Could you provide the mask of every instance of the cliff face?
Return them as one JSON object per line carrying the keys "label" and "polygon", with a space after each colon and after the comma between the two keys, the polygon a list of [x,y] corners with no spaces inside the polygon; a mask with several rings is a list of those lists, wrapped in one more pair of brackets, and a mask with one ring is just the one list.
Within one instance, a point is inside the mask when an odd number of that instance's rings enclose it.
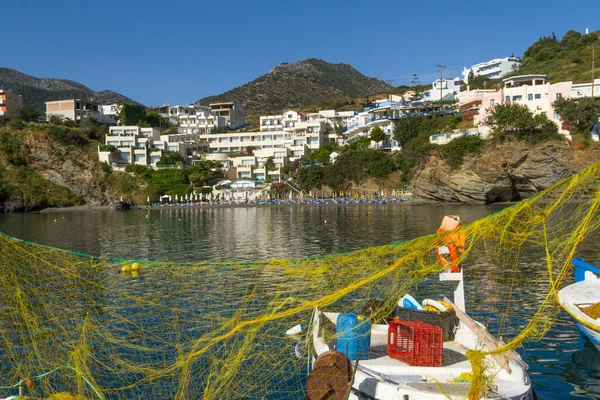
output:
{"label": "cliff face", "polygon": [[103,172],[95,155],[89,153],[90,149],[84,149],[72,146],[61,145],[49,140],[46,135],[38,134],[25,137],[25,145],[29,148],[28,166],[50,182],[68,189],[76,196],[84,200],[87,205],[101,205],[108,204],[110,199],[109,190],[111,179],[110,175]]}
{"label": "cliff face", "polygon": [[485,204],[494,202],[515,201],[534,195],[596,161],[600,160],[600,156],[597,150],[578,150],[568,143],[562,142],[551,142],[534,145],[528,145],[521,142],[511,142],[488,146],[485,151],[466,160],[460,168],[453,170],[442,160],[434,156],[430,157],[422,169],[416,173],[411,183],[415,200],[423,202],[457,202],[475,204]]}
{"label": "cliff face", "polygon": [[12,131],[0,128],[0,212],[22,212],[38,210],[50,207],[66,207],[83,204],[94,205],[105,205],[119,198],[118,181],[122,174],[105,172],[96,157],[96,146],[92,143],[82,147],[63,144],[53,141],[44,130],[32,130]]}

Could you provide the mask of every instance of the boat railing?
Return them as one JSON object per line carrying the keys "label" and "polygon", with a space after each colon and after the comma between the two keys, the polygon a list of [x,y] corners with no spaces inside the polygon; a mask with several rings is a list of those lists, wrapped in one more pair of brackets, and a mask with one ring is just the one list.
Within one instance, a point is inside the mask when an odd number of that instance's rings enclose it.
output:
{"label": "boat railing", "polygon": [[575,282],[579,282],[585,280],[585,271],[589,271],[599,276],[600,276],[600,269],[586,262],[581,258],[573,258],[572,263],[575,268]]}

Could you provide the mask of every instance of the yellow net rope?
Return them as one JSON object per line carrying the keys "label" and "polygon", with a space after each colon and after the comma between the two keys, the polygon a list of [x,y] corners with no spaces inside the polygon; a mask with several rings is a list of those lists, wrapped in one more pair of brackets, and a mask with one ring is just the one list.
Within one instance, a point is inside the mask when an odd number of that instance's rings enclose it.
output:
{"label": "yellow net rope", "polygon": [[[309,323],[313,309],[362,312],[365,300],[376,298],[384,300],[369,311],[372,320],[386,317],[404,293],[441,300],[449,291],[436,277],[443,269],[435,253],[448,232],[404,242],[330,256],[246,263],[192,263],[144,262],[122,275],[123,260],[105,260],[0,236],[0,398],[16,394],[21,386],[27,396],[46,398],[53,393],[69,392],[92,399],[171,399],[302,398],[305,394],[307,360],[294,357],[295,342],[284,335],[287,329],[300,323]],[[464,268],[468,313],[507,343],[493,352],[516,351],[525,340],[538,340],[548,331],[559,311],[555,294],[571,270],[571,260],[581,242],[599,225],[600,185],[598,163],[528,200],[462,227],[468,241],[460,260]],[[491,380],[483,351],[471,351],[468,356],[473,364],[469,398],[481,398]],[[537,283],[534,291],[526,281],[533,279]]]}

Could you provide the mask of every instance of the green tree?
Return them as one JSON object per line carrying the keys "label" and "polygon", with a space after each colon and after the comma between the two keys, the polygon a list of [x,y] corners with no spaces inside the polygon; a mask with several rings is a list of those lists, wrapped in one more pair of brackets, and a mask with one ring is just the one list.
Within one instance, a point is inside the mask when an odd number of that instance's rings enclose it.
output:
{"label": "green tree", "polygon": [[123,104],[121,110],[117,118],[126,126],[133,126],[137,125],[141,122],[146,122],[146,110],[144,106],[133,104]]}
{"label": "green tree", "polygon": [[189,167],[186,171],[188,179],[193,186],[201,187],[211,180],[224,177],[224,175],[221,169],[222,165],[217,161],[203,159],[198,161],[193,165]]}
{"label": "green tree", "polygon": [[510,137],[531,142],[537,142],[545,140],[561,139],[556,124],[549,120],[545,114],[539,114],[534,116],[527,106],[514,103],[499,104],[493,108],[488,118],[487,124],[491,127],[493,137],[500,140]]}
{"label": "green tree", "polygon": [[158,160],[157,165],[162,166],[173,166],[182,164],[184,162],[184,158],[180,153],[172,151],[166,151],[161,157],[159,161]]}
{"label": "green tree", "polygon": [[552,103],[555,110],[560,116],[563,122],[571,127],[572,130],[576,133],[582,133],[591,126],[599,121],[600,117],[600,102],[592,98],[570,99],[561,98]]}
{"label": "green tree", "polygon": [[22,120],[26,122],[36,122],[40,116],[40,112],[36,109],[30,106],[26,106],[24,109],[20,110],[19,115]]}
{"label": "green tree", "polygon": [[515,103],[498,104],[493,108],[489,115],[487,123],[491,127],[494,137],[501,138],[508,136],[518,137],[517,138],[525,136],[534,131],[536,127],[536,122],[532,113],[527,106]]}
{"label": "green tree", "polygon": [[383,141],[385,137],[385,133],[382,128],[378,125],[374,127],[373,127],[370,134],[370,139],[378,144]]}
{"label": "green tree", "polygon": [[419,133],[420,128],[423,120],[422,117],[414,116],[409,115],[396,121],[393,133],[394,138],[398,143],[400,147],[404,149],[407,143],[412,139],[416,138]]}
{"label": "green tree", "polygon": [[331,154],[331,150],[325,147],[321,147],[314,155],[314,159],[316,159],[318,163],[324,164],[328,163],[330,158],[329,158]]}
{"label": "green tree", "polygon": [[178,134],[179,124],[174,124],[170,126],[165,133],[169,135],[173,135]]}
{"label": "green tree", "polygon": [[268,171],[272,171],[276,169],[275,167],[274,158],[275,157],[271,156],[267,158],[264,165],[265,167]]}
{"label": "green tree", "polygon": [[152,127],[156,128],[160,128],[162,123],[162,119],[158,112],[154,111],[149,111],[146,113],[146,117],[145,121]]}
{"label": "green tree", "polygon": [[349,143],[346,148],[346,151],[354,151],[368,148],[370,145],[371,141],[370,137],[361,136],[361,137]]}
{"label": "green tree", "polygon": [[324,172],[324,168],[318,165],[311,165],[311,166],[299,168],[295,175],[294,179],[296,183],[304,192],[308,192],[314,188],[320,189],[323,184]]}

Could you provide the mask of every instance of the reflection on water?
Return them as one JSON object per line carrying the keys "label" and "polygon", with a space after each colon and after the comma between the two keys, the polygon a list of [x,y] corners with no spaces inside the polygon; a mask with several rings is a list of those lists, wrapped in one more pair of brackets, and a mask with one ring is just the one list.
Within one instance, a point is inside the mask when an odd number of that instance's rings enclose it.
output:
{"label": "reflection on water", "polygon": [[[435,232],[445,214],[458,214],[467,223],[500,210],[504,205],[476,206],[447,205],[415,206],[404,204],[384,205],[267,207],[167,209],[118,213],[113,211],[68,211],[45,214],[0,215],[0,230],[16,237],[57,247],[107,257],[180,261],[198,261],[251,260],[310,256],[335,253],[406,240]],[[594,347],[580,343],[578,332],[568,317],[562,313],[550,332],[541,341],[525,343],[523,351],[525,361],[529,363],[531,376],[540,398],[570,399],[583,397],[600,399],[600,356]],[[531,255],[517,276],[501,276],[500,271],[487,271],[485,266],[467,271],[466,278],[470,286],[466,306],[481,309],[480,305],[489,305],[485,314],[477,315],[493,329],[500,329],[508,335],[524,326],[541,298],[547,293],[547,283],[538,272],[543,263],[539,256]],[[168,287],[149,287],[142,274],[139,280],[130,280],[126,289],[132,294],[143,296],[145,291],[186,293],[175,306],[186,306],[199,298],[202,286],[191,277],[174,282]],[[581,246],[578,253],[592,263],[600,261],[600,235],[595,235]],[[504,326],[505,322],[493,315],[506,315],[505,309],[511,313],[512,326]],[[506,284],[518,289],[515,296],[506,297]],[[120,296],[116,293],[106,292],[106,303]],[[219,303],[217,298],[203,300],[214,305]],[[230,290],[235,286],[235,279],[226,282]],[[492,310],[493,304],[501,304],[502,310]],[[437,287],[434,279],[427,284]],[[193,329],[205,329],[198,325]]]}

